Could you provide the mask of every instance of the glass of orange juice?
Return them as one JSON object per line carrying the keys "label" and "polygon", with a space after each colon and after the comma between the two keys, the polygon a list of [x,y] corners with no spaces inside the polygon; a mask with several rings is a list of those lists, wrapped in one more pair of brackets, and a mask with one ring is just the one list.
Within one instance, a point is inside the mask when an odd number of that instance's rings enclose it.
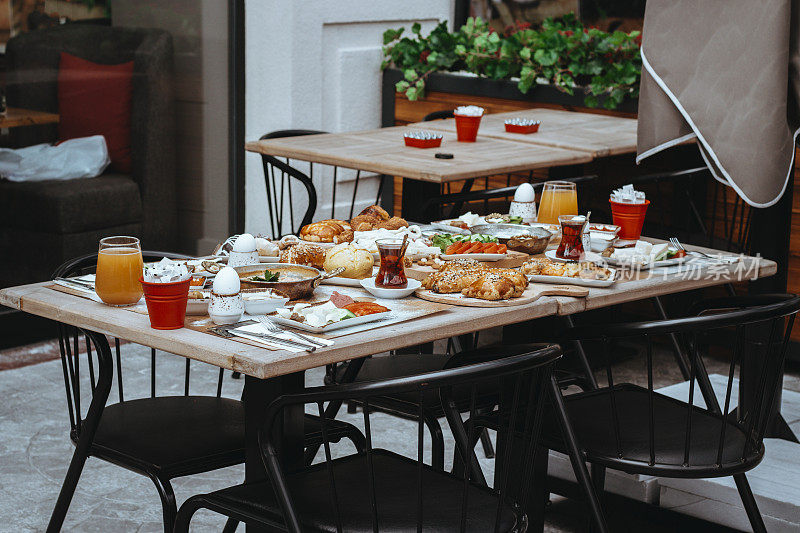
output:
{"label": "glass of orange juice", "polygon": [[139,238],[123,236],[101,238],[97,262],[95,286],[97,294],[104,303],[114,306],[126,306],[136,304],[141,298],[143,293],[140,281],[143,271],[143,262]]}
{"label": "glass of orange juice", "polygon": [[561,215],[578,215],[577,195],[575,183],[563,181],[549,181],[544,183],[544,186],[539,208],[537,221],[541,223],[558,224],[558,217]]}

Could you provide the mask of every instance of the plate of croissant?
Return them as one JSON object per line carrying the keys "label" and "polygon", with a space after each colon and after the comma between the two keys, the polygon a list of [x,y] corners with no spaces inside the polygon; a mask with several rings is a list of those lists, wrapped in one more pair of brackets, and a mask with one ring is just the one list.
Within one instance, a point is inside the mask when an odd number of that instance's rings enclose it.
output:
{"label": "plate of croissant", "polygon": [[617,276],[617,271],[612,268],[602,266],[589,262],[582,262],[566,263],[553,261],[545,257],[537,257],[527,261],[520,266],[520,272],[526,275],[531,282],[557,283],[591,287],[609,287],[615,283]]}
{"label": "plate of croissant", "polygon": [[515,269],[505,268],[490,268],[477,261],[465,260],[456,260],[447,263],[422,281],[422,287],[414,294],[423,299],[443,303],[474,307],[495,307],[520,305],[532,302],[544,295],[563,295],[581,297],[588,295],[588,289],[566,286],[538,287],[530,286],[527,276]]}

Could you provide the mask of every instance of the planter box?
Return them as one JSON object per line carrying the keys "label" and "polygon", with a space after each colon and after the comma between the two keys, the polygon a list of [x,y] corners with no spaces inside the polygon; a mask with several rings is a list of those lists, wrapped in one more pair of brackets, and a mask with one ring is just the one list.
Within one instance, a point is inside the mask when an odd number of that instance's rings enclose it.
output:
{"label": "planter box", "polygon": [[433,73],[426,79],[426,98],[413,102],[408,101],[404,94],[395,92],[395,84],[403,79],[402,70],[390,68],[383,71],[382,94],[382,127],[392,126],[399,122],[411,122],[411,115],[399,111],[414,107],[424,111],[422,117],[429,112],[430,104],[447,101],[450,106],[437,105],[432,111],[456,107],[461,101],[484,104],[488,112],[507,111],[537,107],[551,107],[629,117],[635,117],[638,106],[638,100],[626,100],[617,110],[611,111],[600,108],[588,108],[584,106],[585,89],[576,90],[573,96],[548,85],[536,85],[526,94],[519,92],[516,81],[506,80],[495,80],[454,73]]}

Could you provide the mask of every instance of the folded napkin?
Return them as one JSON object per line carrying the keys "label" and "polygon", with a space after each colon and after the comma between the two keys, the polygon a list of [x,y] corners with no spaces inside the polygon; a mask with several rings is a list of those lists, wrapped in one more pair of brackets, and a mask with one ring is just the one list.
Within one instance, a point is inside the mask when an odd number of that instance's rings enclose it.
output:
{"label": "folded napkin", "polygon": [[769,207],[780,199],[792,174],[796,140],[800,127],[800,0],[647,0],[641,53],[643,65],[639,103],[637,162],[674,145],[696,138],[708,167],[717,180],[730,186],[752,207]]}
{"label": "folded napkin", "polygon": [[[296,348],[272,343],[268,340],[246,334],[249,332],[267,334],[295,342],[306,342],[287,333],[278,334],[269,332],[259,323],[240,327],[229,331],[236,335],[272,348],[281,350],[285,350],[296,353],[306,351],[300,348]],[[303,335],[311,337],[327,346],[333,345],[334,341],[321,338],[304,332]]]}

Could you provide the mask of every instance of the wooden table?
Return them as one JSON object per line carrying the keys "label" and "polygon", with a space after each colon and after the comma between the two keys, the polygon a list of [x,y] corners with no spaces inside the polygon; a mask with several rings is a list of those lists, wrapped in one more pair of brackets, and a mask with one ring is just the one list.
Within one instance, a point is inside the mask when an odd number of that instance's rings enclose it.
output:
{"label": "wooden table", "polygon": [[[533,146],[491,137],[480,137],[476,143],[457,143],[455,133],[445,133],[441,148],[424,149],[405,147],[403,137],[406,127],[392,127],[351,133],[336,133],[261,140],[245,144],[248,151],[306,161],[401,177],[440,184],[445,182],[555,166],[585,163],[592,160],[592,156],[582,151],[540,146]],[[453,159],[437,159],[434,154],[443,152],[453,154]]]}
{"label": "wooden table", "polygon": [[[250,152],[336,166],[403,178],[403,216],[408,219],[430,222],[437,214],[423,206],[419,199],[439,196],[441,183],[540,169],[580,165],[604,156],[636,152],[636,120],[595,114],[545,109],[534,109],[524,111],[487,115],[483,117],[476,143],[460,143],[456,141],[454,119],[412,124],[408,127],[437,130],[445,133],[441,148],[423,149],[405,147],[402,136],[407,127],[394,127],[351,133],[339,133],[292,137],[256,141],[245,144]],[[509,134],[504,131],[503,121],[510,116],[533,117],[543,121],[540,132],[528,135]],[[453,154],[453,159],[436,159],[435,154],[441,152]]]}
{"label": "wooden table", "polygon": [[[545,146],[587,152],[594,158],[635,152],[637,140],[637,121],[632,119],[595,114],[541,108],[485,115],[482,119],[478,136],[514,141],[535,146]],[[538,132],[530,134],[509,133],[505,131],[504,120],[518,117],[542,121]],[[425,122],[412,123],[409,127],[455,133],[455,119],[447,119]]]}
{"label": "wooden table", "polygon": [[[498,326],[508,325],[546,316],[567,315],[620,303],[727,283],[726,273],[746,272],[750,278],[770,276],[776,273],[776,264],[769,260],[745,257],[740,265],[729,265],[715,269],[715,274],[687,280],[680,274],[656,274],[619,282],[608,289],[592,288],[587,298],[545,297],[526,305],[501,308],[448,307],[445,311],[413,320],[336,338],[334,345],[309,354],[266,349],[188,329],[166,331],[150,329],[148,316],[122,309],[109,307],[97,302],[51,289],[48,282],[0,289],[0,304],[67,324],[128,340],[245,374],[246,380],[243,398],[246,420],[246,480],[264,479],[265,475],[258,448],[257,433],[262,424],[266,404],[280,395],[300,391],[304,385],[304,371],[308,369]],[[290,466],[302,465],[302,408],[284,417],[283,458]],[[81,439],[90,433],[83,431]],[[576,458],[575,464],[583,464]]]}
{"label": "wooden table", "polygon": [[24,126],[39,125],[58,123],[60,119],[58,114],[12,107],[8,107],[6,113],[0,116],[0,128],[12,128]]}

